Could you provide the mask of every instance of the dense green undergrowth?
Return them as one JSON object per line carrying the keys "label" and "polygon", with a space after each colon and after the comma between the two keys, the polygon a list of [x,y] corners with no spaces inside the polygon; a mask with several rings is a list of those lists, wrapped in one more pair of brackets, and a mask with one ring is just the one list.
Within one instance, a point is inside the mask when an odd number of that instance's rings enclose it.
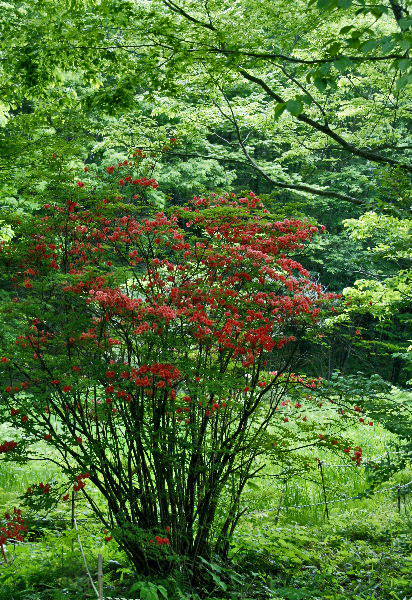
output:
{"label": "dense green undergrowth", "polygon": [[[321,526],[306,526],[284,522],[278,527],[270,517],[259,522],[244,522],[234,543],[229,564],[221,565],[204,561],[205,589],[192,589],[179,572],[172,577],[148,581],[129,570],[124,559],[111,544],[103,546],[93,527],[82,530],[83,544],[92,575],[96,579],[97,553],[102,552],[104,556],[105,596],[110,597],[140,598],[144,600],[223,599],[301,600],[306,599],[344,600],[351,598],[368,600],[409,599],[412,594],[412,559],[411,536],[412,518],[408,513],[396,514],[396,503],[385,501],[378,510],[352,509],[335,515]],[[75,533],[66,531],[59,534],[46,532],[42,541],[19,546],[10,565],[0,569],[0,600],[59,600],[66,598],[77,600],[95,597],[86,573]]]}

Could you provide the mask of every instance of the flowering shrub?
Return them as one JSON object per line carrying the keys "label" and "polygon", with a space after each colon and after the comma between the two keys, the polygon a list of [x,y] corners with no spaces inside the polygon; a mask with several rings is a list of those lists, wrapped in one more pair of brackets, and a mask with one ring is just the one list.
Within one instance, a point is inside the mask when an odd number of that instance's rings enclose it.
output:
{"label": "flowering shrub", "polygon": [[5,525],[0,527],[0,547],[5,563],[7,560],[5,550],[6,543],[11,540],[23,541],[25,533],[28,528],[25,524],[25,520],[23,519],[21,510],[15,507],[12,514],[4,513]]}
{"label": "flowering shrub", "polygon": [[[319,434],[318,425],[302,413],[302,404],[318,406],[314,393],[321,381],[291,373],[294,354],[302,336],[317,328],[323,312],[334,301],[292,256],[319,231],[314,225],[295,219],[275,220],[253,193],[239,199],[232,194],[197,199],[168,216],[162,212],[140,219],[141,204],[136,201],[135,187],[155,186],[155,182],[134,175],[134,162],[127,161],[106,169],[106,177],[120,178],[116,193],[101,199],[87,192],[87,186],[74,184],[73,195],[62,204],[50,202],[33,218],[16,226],[14,242],[3,246],[1,254],[3,284],[11,290],[12,299],[3,305],[4,332],[0,341],[1,410],[4,420],[22,432],[21,440],[1,443],[5,459],[24,458],[33,442],[43,440],[63,469],[58,498],[67,500],[69,490],[86,494],[98,517],[140,570],[148,571],[166,563],[171,551],[192,557],[227,551],[227,542],[239,518],[239,499],[246,484],[260,468],[259,457],[270,452],[275,459],[298,442],[338,447],[344,456],[345,442]],[[57,493],[54,486],[39,484],[26,492],[25,503],[49,499]],[[101,510],[87,491],[90,480],[107,501],[107,513]],[[224,516],[218,510],[223,496],[226,508]],[[289,418],[298,429],[290,431]]]}

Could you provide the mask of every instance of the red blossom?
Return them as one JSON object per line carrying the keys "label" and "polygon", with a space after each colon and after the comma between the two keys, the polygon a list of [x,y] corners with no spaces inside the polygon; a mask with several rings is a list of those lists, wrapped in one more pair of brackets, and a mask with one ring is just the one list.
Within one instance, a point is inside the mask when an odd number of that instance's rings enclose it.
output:
{"label": "red blossom", "polygon": [[170,539],[166,537],[156,536],[155,538],[157,546],[158,545],[170,545]]}
{"label": "red blossom", "polygon": [[27,525],[25,525],[25,521],[22,516],[22,511],[14,506],[13,510],[13,514],[7,513],[6,512],[4,516],[7,522],[4,527],[0,527],[0,547],[3,552],[3,556],[5,556],[4,551],[4,547],[8,541],[12,541],[15,540],[20,541],[24,541],[24,537],[28,529]]}
{"label": "red blossom", "polygon": [[0,445],[0,453],[3,453],[10,452],[16,448],[17,446],[17,442],[13,441],[7,441]]}

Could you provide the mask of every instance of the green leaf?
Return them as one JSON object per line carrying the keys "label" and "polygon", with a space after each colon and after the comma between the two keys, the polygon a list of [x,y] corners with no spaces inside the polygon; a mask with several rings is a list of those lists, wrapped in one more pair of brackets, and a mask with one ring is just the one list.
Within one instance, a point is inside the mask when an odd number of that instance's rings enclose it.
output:
{"label": "green leaf", "polygon": [[317,5],[319,9],[327,8],[331,8],[336,4],[335,0],[318,0]]}
{"label": "green leaf", "polygon": [[361,49],[363,53],[366,53],[373,50],[379,45],[379,41],[375,40],[368,40],[366,43],[361,46]]}
{"label": "green leaf", "polygon": [[326,79],[317,77],[314,80],[314,84],[319,91],[322,92],[326,89],[328,83]]}
{"label": "green leaf", "polygon": [[252,481],[248,481],[247,485],[252,489],[257,491],[261,489],[257,484]]}
{"label": "green leaf", "polygon": [[168,600],[168,594],[166,588],[160,585],[157,586],[157,591],[162,595],[165,600]]}
{"label": "green leaf", "polygon": [[313,101],[313,99],[310,95],[306,94],[305,94],[301,96],[301,100],[307,105],[311,105]]}
{"label": "green leaf", "polygon": [[291,99],[286,102],[286,108],[291,115],[296,116],[300,115],[303,111],[303,103],[301,100],[297,99]]}
{"label": "green leaf", "polygon": [[321,71],[322,75],[328,75],[331,69],[331,65],[332,66],[330,62],[326,63],[324,63],[320,68],[320,73]]}
{"label": "green leaf", "polygon": [[399,27],[404,31],[408,29],[412,26],[412,17],[408,16],[408,17],[401,18],[398,22]]}
{"label": "green leaf", "polygon": [[350,8],[352,5],[353,0],[338,0],[337,5],[340,8],[345,8],[343,9]]}
{"label": "green leaf", "polygon": [[399,71],[402,73],[410,67],[411,63],[411,59],[403,59],[399,61],[397,66],[398,66]]}
{"label": "green leaf", "polygon": [[331,44],[327,49],[328,54],[332,55],[332,56],[337,54],[340,51],[341,47],[341,43],[339,42],[335,42]]}
{"label": "green leaf", "polygon": [[379,7],[371,7],[370,12],[372,14],[378,18],[379,18],[386,12],[382,9],[387,7],[381,7],[377,6]]}
{"label": "green leaf", "polygon": [[396,42],[392,39],[388,39],[388,40],[384,42],[381,46],[381,49],[384,54],[391,51],[396,45]]}
{"label": "green leaf", "polygon": [[354,26],[355,25],[349,25],[347,26],[343,26],[345,27],[341,28],[339,33],[343,35],[344,35],[350,31]]}
{"label": "green leaf", "polygon": [[399,47],[404,50],[406,51],[410,49],[411,45],[412,45],[410,40],[404,39],[398,42]]}
{"label": "green leaf", "polygon": [[132,585],[129,592],[140,591],[140,600],[159,600],[158,592],[167,600],[168,596],[167,591],[163,586],[160,586],[150,582],[140,581]]}
{"label": "green leaf", "polygon": [[343,57],[333,62],[334,67],[341,73],[345,73],[347,70],[353,66],[353,62],[349,59],[347,57]]}
{"label": "green leaf", "polygon": [[404,88],[409,84],[412,83],[412,73],[407,73],[400,77],[396,82],[395,86],[397,90],[400,90]]}
{"label": "green leaf", "polygon": [[215,573],[211,572],[210,573],[216,585],[225,591],[227,590],[227,584],[218,577]]}
{"label": "green leaf", "polygon": [[286,103],[278,103],[275,108],[274,113],[274,118],[275,120],[279,118],[283,113],[286,109]]}

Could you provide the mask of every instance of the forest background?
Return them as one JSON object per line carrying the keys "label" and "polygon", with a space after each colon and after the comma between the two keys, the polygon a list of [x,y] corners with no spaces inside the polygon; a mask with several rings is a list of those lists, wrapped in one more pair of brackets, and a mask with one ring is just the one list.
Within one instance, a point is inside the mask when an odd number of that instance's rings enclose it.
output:
{"label": "forest background", "polygon": [[[380,484],[406,469],[411,451],[410,385],[412,364],[411,339],[411,154],[412,12],[409,0],[368,3],[363,0],[276,1],[260,0],[145,0],[135,1],[99,0],[1,2],[0,199],[0,238],[4,244],[12,242],[17,226],[46,203],[61,202],[72,193],[80,179],[89,190],[98,187],[99,172],[139,151],[142,155],[142,175],[155,178],[159,186],[146,190],[145,201],[155,212],[184,206],[192,197],[214,194],[256,192],[277,219],[300,218],[326,227],[326,232],[295,256],[326,291],[343,295],[338,310],[322,323],[322,337],[305,341],[299,348],[299,367],[305,374],[334,382],[333,394],[367,395],[364,405],[373,422],[378,422],[403,457],[398,465],[382,466]],[[0,290],[5,305],[10,301],[11,292],[5,284]],[[286,591],[284,598],[301,597]]]}

